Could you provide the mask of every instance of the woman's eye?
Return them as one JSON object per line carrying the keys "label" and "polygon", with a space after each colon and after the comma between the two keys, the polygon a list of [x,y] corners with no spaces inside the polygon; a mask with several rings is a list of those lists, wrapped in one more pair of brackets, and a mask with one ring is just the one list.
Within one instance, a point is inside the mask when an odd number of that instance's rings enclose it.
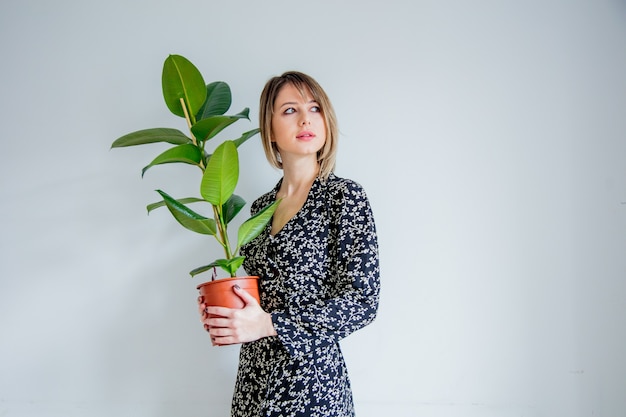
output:
{"label": "woman's eye", "polygon": [[295,113],[295,109],[291,107],[292,108],[288,108],[284,110],[284,114],[291,114]]}
{"label": "woman's eye", "polygon": [[321,112],[321,108],[318,106],[313,106],[311,109],[312,112]]}

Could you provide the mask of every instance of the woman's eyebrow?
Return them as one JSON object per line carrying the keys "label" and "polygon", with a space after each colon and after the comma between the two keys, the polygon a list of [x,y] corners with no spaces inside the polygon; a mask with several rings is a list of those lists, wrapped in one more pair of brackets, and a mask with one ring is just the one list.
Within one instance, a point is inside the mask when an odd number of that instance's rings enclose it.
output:
{"label": "woman's eyebrow", "polygon": [[[291,102],[286,102],[280,105],[279,108],[281,108],[287,105],[296,105],[300,103],[298,102],[293,102],[289,101]],[[313,99],[306,103],[307,104],[320,104],[314,99]]]}

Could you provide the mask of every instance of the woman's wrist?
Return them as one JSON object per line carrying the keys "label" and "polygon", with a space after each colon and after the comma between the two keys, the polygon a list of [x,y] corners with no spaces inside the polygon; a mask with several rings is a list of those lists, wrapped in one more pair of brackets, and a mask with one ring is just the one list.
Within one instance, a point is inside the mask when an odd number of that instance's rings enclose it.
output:
{"label": "woman's wrist", "polygon": [[266,318],[267,316],[266,323],[266,327],[267,331],[266,332],[268,336],[277,336],[277,333],[274,327],[274,326],[271,313],[266,313]]}

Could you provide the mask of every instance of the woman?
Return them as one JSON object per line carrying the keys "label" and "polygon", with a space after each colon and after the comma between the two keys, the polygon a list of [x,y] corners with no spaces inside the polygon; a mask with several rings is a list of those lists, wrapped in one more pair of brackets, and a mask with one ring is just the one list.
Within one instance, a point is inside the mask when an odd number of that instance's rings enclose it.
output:
{"label": "woman", "polygon": [[[273,190],[257,199],[250,209],[254,214],[271,201],[282,200],[264,232],[240,251],[246,257],[244,268],[249,274],[260,276],[260,305],[248,293],[236,287],[234,291],[245,301],[245,308],[238,310],[206,305],[199,299],[202,320],[215,346],[242,343],[237,380],[232,405],[231,416],[354,416],[352,394],[345,363],[338,342],[346,336],[370,323],[376,316],[380,289],[377,238],[372,213],[364,190],[355,182],[334,176],[338,132],[335,114],[327,95],[313,78],[298,72],[288,72],[267,82],[260,99],[260,129],[266,156],[272,165],[283,170],[283,177]],[[212,314],[223,318],[209,318]]]}

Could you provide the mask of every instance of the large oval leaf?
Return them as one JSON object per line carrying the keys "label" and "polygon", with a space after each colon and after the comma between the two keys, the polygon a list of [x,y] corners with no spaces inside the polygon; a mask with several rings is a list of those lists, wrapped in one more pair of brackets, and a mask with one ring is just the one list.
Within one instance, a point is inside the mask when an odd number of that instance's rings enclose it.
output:
{"label": "large oval leaf", "polygon": [[164,142],[174,144],[180,144],[191,143],[191,139],[177,129],[165,128],[151,128],[137,131],[127,134],[114,141],[111,147],[115,148],[139,145],[151,143]]}
{"label": "large oval leaf", "polygon": [[216,225],[214,219],[207,218],[195,212],[179,202],[161,190],[156,191],[162,196],[165,203],[173,216],[181,225],[189,230],[202,234],[212,235],[216,235]]}
{"label": "large oval leaf", "polygon": [[260,211],[241,225],[238,231],[238,249],[242,246],[248,243],[258,236],[263,230],[272,217],[281,200],[278,200],[265,207]]}
{"label": "large oval leaf", "polygon": [[227,83],[220,81],[216,81],[207,85],[207,95],[205,103],[200,109],[197,116],[198,121],[211,116],[224,115],[230,107],[232,102],[232,96],[230,87]]}
{"label": "large oval leaf", "polygon": [[142,177],[148,169],[153,166],[170,163],[184,163],[194,165],[199,165],[202,158],[202,151],[196,146],[192,144],[183,144],[167,150],[162,153],[153,160],[150,164],[142,169]]}
{"label": "large oval leaf", "polygon": [[187,59],[179,55],[170,55],[164,62],[162,77],[162,83],[163,95],[167,106],[173,114],[181,117],[185,117],[184,111],[181,105],[180,99],[183,99],[189,112],[189,116],[195,118],[195,116],[206,100],[207,90],[203,77],[197,68]]}
{"label": "large oval leaf", "polygon": [[241,119],[249,119],[249,108],[246,108],[237,114],[230,116],[211,116],[199,121],[192,126],[191,130],[195,137],[200,141],[205,141],[214,137],[224,129],[237,121]]}
{"label": "large oval leaf", "polygon": [[220,132],[231,124],[235,123],[238,119],[232,116],[212,116],[199,121],[190,128],[194,136],[200,141],[206,141],[216,136]]}
{"label": "large oval leaf", "polygon": [[232,195],[237,185],[239,173],[239,165],[237,149],[233,141],[227,140],[217,147],[209,160],[202,178],[200,192],[203,198],[215,206],[222,206]]}

